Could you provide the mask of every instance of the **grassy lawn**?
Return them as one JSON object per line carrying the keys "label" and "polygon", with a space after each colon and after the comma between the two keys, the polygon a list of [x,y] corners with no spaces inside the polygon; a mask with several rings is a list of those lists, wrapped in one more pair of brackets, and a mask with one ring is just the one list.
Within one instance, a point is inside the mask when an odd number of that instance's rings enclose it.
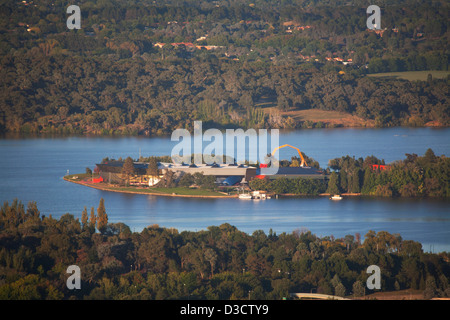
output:
{"label": "grassy lawn", "polygon": [[283,114],[288,115],[297,120],[323,121],[332,120],[336,120],[352,116],[351,114],[343,112],[314,109],[308,109],[304,110],[288,111]]}
{"label": "grassy lawn", "polygon": [[[319,122],[326,123],[332,125],[337,125],[347,127],[373,127],[373,121],[369,120],[365,120],[349,113],[336,111],[327,110],[311,109],[305,109],[301,110],[293,110],[289,111],[281,112],[281,116],[290,117],[298,122],[311,121],[315,123]],[[273,110],[277,109],[273,107],[269,107],[262,110],[269,114]]]}
{"label": "grassy lawn", "polygon": [[226,196],[225,194],[210,190],[204,189],[198,189],[183,187],[165,188],[161,187],[147,188],[125,187],[120,187],[118,188],[114,188],[115,190],[119,190],[135,192],[144,192],[153,193],[182,195],[210,196]]}
{"label": "grassy lawn", "polygon": [[421,81],[426,81],[429,73],[432,75],[433,79],[445,79],[449,74],[450,76],[450,71],[408,71],[406,72],[394,72],[384,73],[370,74],[366,76],[370,77],[389,78],[398,79],[402,79],[412,81],[420,80]]}
{"label": "grassy lawn", "polygon": [[[211,190],[198,188],[178,187],[171,188],[157,187],[153,187],[147,188],[131,186],[129,187],[110,185],[103,183],[99,183],[93,184],[89,183],[90,181],[91,175],[87,174],[75,174],[71,175],[68,175],[64,177],[67,181],[80,182],[84,182],[88,185],[99,189],[113,191],[120,191],[134,193],[140,193],[159,194],[163,195],[200,196],[216,196],[225,197],[228,195],[223,193]],[[94,174],[94,179],[96,176]]]}

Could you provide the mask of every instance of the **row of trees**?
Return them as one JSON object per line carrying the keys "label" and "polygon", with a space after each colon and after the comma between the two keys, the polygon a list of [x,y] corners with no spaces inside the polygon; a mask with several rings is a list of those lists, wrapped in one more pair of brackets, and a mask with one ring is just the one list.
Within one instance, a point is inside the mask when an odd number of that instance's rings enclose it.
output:
{"label": "row of trees", "polygon": [[88,218],[87,208],[85,207],[82,213],[81,218],[81,225],[83,229],[88,229],[92,234],[97,229],[101,233],[105,233],[108,225],[108,214],[107,216],[103,197],[100,200],[99,206],[97,209],[97,216],[95,213],[94,207],[91,207],[90,215]]}
{"label": "row of trees", "polygon": [[[332,236],[319,237],[306,230],[296,230],[291,233],[276,234],[270,230],[268,234],[260,230],[247,234],[228,224],[209,227],[205,230],[194,232],[162,228],[156,225],[150,226],[139,232],[131,232],[130,228],[122,223],[110,223],[99,233],[93,227],[93,219],[87,221],[83,212],[81,222],[71,214],[62,215],[59,219],[41,216],[35,203],[31,202],[26,209],[18,200],[10,204],[4,203],[0,210],[0,299],[280,299],[292,292],[311,292],[356,297],[373,292],[365,288],[367,266],[375,264],[381,268],[381,291],[399,290],[408,288],[422,290],[425,298],[450,296],[449,282],[450,272],[447,253],[436,254],[424,253],[420,244],[411,240],[403,240],[400,235],[371,231],[366,234],[363,240],[359,234],[349,235],[339,239]],[[81,290],[68,290],[66,283],[68,266],[76,264],[81,269]]]}
{"label": "row of trees", "polygon": [[[263,190],[281,194],[292,194],[315,195],[322,193],[336,194],[349,193],[360,193],[364,195],[370,195],[390,197],[431,197],[446,198],[450,196],[450,188],[448,178],[450,174],[450,159],[445,156],[436,156],[431,148],[422,157],[415,154],[406,154],[406,159],[393,162],[389,165],[374,156],[369,156],[364,159],[347,156],[330,160],[328,166],[325,171],[328,175],[326,180],[299,178],[257,179],[250,181],[250,187],[255,190]],[[292,162],[286,161],[281,162],[285,167],[287,162],[292,166],[294,160],[298,167],[298,159],[293,158]]]}
{"label": "row of trees", "polygon": [[254,179],[249,182],[249,186],[254,190],[263,190],[275,193],[276,194],[287,194],[310,195],[317,195],[323,193],[327,190],[327,184],[326,180],[319,179],[303,178],[278,178],[271,180],[267,178],[262,179]]}
{"label": "row of trees", "polygon": [[330,168],[334,170],[331,174],[329,179],[327,192],[334,194],[345,192],[361,193],[366,195],[387,196],[418,197],[422,196],[435,197],[450,197],[450,188],[448,179],[450,172],[450,161],[448,157],[442,156],[436,156],[432,150],[428,149],[423,157],[415,154],[407,154],[406,159],[397,161],[387,166],[386,169],[374,169],[372,164],[384,164],[384,162],[374,157],[367,157],[364,161],[362,158],[356,159],[347,156],[339,159],[334,159],[329,162]]}

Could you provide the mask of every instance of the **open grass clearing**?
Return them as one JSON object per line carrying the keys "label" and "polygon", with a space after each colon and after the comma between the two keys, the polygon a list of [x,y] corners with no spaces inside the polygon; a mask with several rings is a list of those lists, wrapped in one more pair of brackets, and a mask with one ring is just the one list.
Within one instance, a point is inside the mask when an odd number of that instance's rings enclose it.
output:
{"label": "open grass clearing", "polygon": [[379,73],[366,75],[369,77],[384,78],[400,79],[412,81],[427,81],[428,74],[431,74],[433,79],[445,79],[449,74],[450,76],[450,71],[409,71],[405,72],[397,72]]}

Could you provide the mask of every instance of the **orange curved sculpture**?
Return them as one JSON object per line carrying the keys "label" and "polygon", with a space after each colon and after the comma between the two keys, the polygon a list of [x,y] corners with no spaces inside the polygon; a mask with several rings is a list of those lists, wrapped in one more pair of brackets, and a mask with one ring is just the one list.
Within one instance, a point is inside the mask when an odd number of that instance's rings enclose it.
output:
{"label": "orange curved sculpture", "polygon": [[302,167],[307,166],[307,164],[300,150],[299,149],[288,144],[287,144],[280,146],[276,148],[272,151],[272,155],[279,149],[286,147],[290,147],[296,150],[297,150],[298,153],[301,159],[301,163],[300,166]]}

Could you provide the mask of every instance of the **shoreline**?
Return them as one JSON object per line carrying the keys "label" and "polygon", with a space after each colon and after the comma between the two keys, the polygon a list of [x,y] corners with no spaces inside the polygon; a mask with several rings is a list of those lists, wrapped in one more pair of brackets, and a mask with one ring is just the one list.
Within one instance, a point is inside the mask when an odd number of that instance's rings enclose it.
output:
{"label": "shoreline", "polygon": [[[92,188],[105,191],[109,191],[119,193],[137,194],[150,195],[161,196],[178,197],[201,198],[231,198],[238,199],[239,195],[238,194],[232,195],[209,195],[181,194],[173,193],[153,192],[148,189],[143,189],[143,191],[131,190],[122,190],[128,187],[117,187],[113,185],[107,184],[107,185],[99,183],[91,183],[83,181],[78,181],[72,180],[64,176],[63,180],[73,183]],[[295,197],[316,196],[321,197],[328,196],[332,195],[328,193],[322,193],[317,195],[307,194],[297,194],[288,193],[284,194],[277,194],[273,196],[286,197]],[[361,196],[361,193],[344,193],[340,196]]]}
{"label": "shoreline", "polygon": [[[177,197],[201,198],[238,198],[238,195],[225,195],[227,194],[219,195],[197,195],[193,194],[191,195],[183,194],[155,192],[147,191],[123,190],[117,188],[125,188],[123,187],[116,187],[112,185],[102,185],[80,181],[76,181],[63,177],[64,180],[73,183],[92,188],[104,191],[109,191],[119,193],[137,194],[150,195],[160,196]],[[147,188],[142,190],[148,190]]]}
{"label": "shoreline", "polygon": [[[155,138],[170,137],[170,133],[162,133],[164,134],[154,133],[148,134],[140,132],[136,133],[125,133],[117,129],[118,130],[111,133],[107,133],[96,131],[85,130],[76,132],[41,131],[37,132],[11,131],[6,131],[0,132],[0,136],[8,138],[27,137],[97,137],[111,137],[115,138],[126,137]],[[365,125],[360,125],[336,123],[338,119],[304,119],[304,121],[310,121],[313,123],[319,122],[333,124],[341,124],[337,126],[311,127],[303,127],[301,126],[293,128],[282,128],[282,130],[290,130],[333,129],[380,129],[403,128],[422,128],[443,129],[450,128],[450,125],[446,125],[436,121],[429,121],[419,126],[409,125],[381,126],[364,124]],[[265,129],[278,129],[276,128],[268,127]],[[249,129],[251,128],[244,127],[242,129]],[[226,129],[218,129],[222,131]]]}
{"label": "shoreline", "polygon": [[[172,197],[193,198],[220,199],[239,199],[239,194],[234,194],[230,195],[219,191],[215,191],[215,195],[188,194],[184,194],[159,192],[153,192],[149,189],[142,188],[142,191],[136,190],[124,190],[124,188],[132,188],[139,189],[139,187],[118,187],[113,185],[101,183],[91,183],[84,181],[78,181],[67,178],[67,176],[63,176],[63,180],[80,185],[104,191],[107,191],[119,193],[136,194],[160,196]],[[272,198],[285,197],[285,198],[320,197],[330,197],[333,195],[328,193],[312,194],[297,194],[293,193],[275,194],[271,193]],[[376,198],[379,197],[388,199],[393,198],[399,198],[397,197],[386,197],[362,194],[363,193],[350,193],[341,193],[340,196],[345,197],[372,197]],[[432,198],[430,199],[449,200],[446,198]],[[424,199],[421,197],[415,197],[413,199]],[[406,197],[402,199],[411,199],[411,198]],[[214,192],[213,190],[208,192]]]}

